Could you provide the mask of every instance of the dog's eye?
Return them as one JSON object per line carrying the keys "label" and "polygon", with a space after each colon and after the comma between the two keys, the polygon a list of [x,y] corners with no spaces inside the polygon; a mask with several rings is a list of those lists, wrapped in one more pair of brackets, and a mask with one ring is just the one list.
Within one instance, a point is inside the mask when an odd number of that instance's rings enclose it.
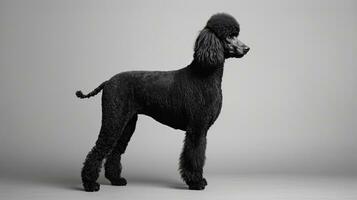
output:
{"label": "dog's eye", "polygon": [[231,38],[237,37],[239,35],[236,33],[232,33],[228,36]]}

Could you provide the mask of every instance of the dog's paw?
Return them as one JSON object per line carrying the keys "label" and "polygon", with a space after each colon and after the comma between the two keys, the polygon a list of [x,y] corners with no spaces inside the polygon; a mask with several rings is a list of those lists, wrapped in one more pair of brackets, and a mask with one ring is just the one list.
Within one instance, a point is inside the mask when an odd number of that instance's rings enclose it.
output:
{"label": "dog's paw", "polygon": [[207,182],[205,178],[203,178],[203,179],[197,182],[189,182],[188,185],[190,190],[201,190],[205,189],[205,187],[207,184]]}
{"label": "dog's paw", "polygon": [[126,179],[121,177],[122,178],[117,179],[114,179],[110,180],[111,184],[115,186],[123,186],[127,185],[127,183]]}
{"label": "dog's paw", "polygon": [[189,184],[189,189],[192,190],[204,190],[205,188],[205,186],[201,184],[191,184],[190,186]]}
{"label": "dog's paw", "polygon": [[203,180],[202,180],[204,185],[207,186],[207,184],[208,184],[206,179],[204,177]]}
{"label": "dog's paw", "polygon": [[94,192],[99,191],[100,187],[100,185],[98,183],[94,182],[92,183],[83,183],[84,189],[86,192]]}

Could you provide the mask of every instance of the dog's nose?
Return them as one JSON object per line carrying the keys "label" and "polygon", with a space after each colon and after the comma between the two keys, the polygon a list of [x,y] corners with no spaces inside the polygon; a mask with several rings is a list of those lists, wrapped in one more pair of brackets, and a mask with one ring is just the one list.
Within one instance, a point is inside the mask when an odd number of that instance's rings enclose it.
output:
{"label": "dog's nose", "polygon": [[245,54],[249,52],[248,51],[251,49],[247,46],[245,46],[243,50]]}

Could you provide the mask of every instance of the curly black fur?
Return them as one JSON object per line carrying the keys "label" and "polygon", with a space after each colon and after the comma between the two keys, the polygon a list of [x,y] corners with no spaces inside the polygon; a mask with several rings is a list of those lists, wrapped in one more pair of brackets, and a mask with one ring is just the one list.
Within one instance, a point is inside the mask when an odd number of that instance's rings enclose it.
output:
{"label": "curly black fur", "polygon": [[138,113],[150,116],[159,122],[173,128],[182,130],[186,132],[183,150],[180,159],[180,173],[183,179],[188,184],[189,189],[200,190],[205,188],[207,181],[203,177],[203,168],[205,160],[206,139],[207,131],[217,118],[220,112],[222,104],[222,97],[221,84],[224,60],[230,57],[242,57],[250,49],[231,34],[238,36],[239,26],[234,18],[226,14],[216,14],[210,18],[206,26],[200,33],[196,40],[194,50],[194,59],[187,67],[173,71],[135,71],[119,73],[109,80],[104,82],[89,94],[85,95],[80,91],[75,92],[78,98],[88,98],[95,95],[103,89],[102,100],[102,126],[95,145],[86,157],[82,171],[82,180],[85,191],[99,191],[99,185],[96,181],[99,175],[102,162],[106,157],[105,168],[105,177],[109,179],[113,185],[126,185],[126,181],[121,175],[121,158],[135,129]]}
{"label": "curly black fur", "polygon": [[222,40],[230,36],[236,36],[238,35],[240,31],[240,27],[237,21],[231,16],[227,14],[223,13],[219,14],[217,14],[212,16],[208,21],[206,25],[206,29],[207,28],[214,32],[217,36],[219,38]]}

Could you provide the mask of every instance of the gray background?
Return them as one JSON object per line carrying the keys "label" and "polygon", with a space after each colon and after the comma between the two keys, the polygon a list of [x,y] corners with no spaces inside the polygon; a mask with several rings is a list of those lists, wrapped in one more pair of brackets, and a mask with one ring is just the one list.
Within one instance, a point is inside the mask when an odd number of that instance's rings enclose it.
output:
{"label": "gray background", "polygon": [[[221,115],[209,132],[206,168],[206,174],[223,173],[233,174],[274,173],[344,175],[355,175],[357,171],[357,88],[357,56],[357,1],[146,1],[17,1],[1,1],[0,6],[0,115],[0,177],[17,178],[41,176],[69,178],[74,183],[80,182],[79,175],[83,160],[97,138],[101,118],[100,95],[89,100],[78,100],[73,93],[78,89],[88,92],[116,73],[131,70],[172,70],[184,67],[192,60],[194,40],[212,14],[223,11],[235,16],[241,25],[240,39],[252,48],[245,58],[227,60],[222,85],[224,99]],[[183,132],[166,127],[145,116],[140,116],[135,133],[123,159],[124,174],[138,177],[170,174],[179,179],[177,164],[184,136]]]}

